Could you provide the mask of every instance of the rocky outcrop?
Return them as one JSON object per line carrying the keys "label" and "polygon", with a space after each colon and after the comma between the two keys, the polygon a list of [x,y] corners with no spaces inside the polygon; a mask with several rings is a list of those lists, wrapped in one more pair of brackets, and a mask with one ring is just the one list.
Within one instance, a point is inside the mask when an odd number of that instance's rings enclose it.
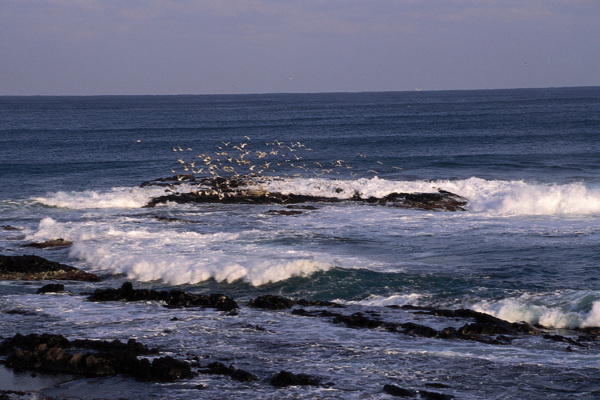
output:
{"label": "rocky outcrop", "polygon": [[320,383],[320,379],[311,375],[303,374],[294,374],[288,371],[281,371],[277,375],[272,378],[270,382],[272,386],[279,387],[296,386],[300,385],[305,386],[318,386]]}
{"label": "rocky outcrop", "polygon": [[[433,193],[392,193],[380,198],[372,197],[364,198],[357,194],[347,199],[332,197],[305,195],[292,193],[288,194],[252,189],[252,181],[248,178],[227,178],[219,177],[212,179],[204,178],[197,180],[191,175],[181,175],[173,178],[166,178],[150,182],[145,182],[141,186],[158,185],[173,185],[183,182],[192,182],[200,185],[199,190],[188,192],[175,192],[153,198],[144,207],[152,207],[170,202],[179,204],[198,203],[253,204],[271,204],[284,205],[306,203],[338,203],[346,201],[361,202],[378,205],[384,205],[402,208],[417,209],[432,211],[464,211],[468,201],[463,197],[441,189]],[[288,215],[298,215],[298,212],[273,210],[273,213]]]}
{"label": "rocky outcrop", "polygon": [[257,378],[256,376],[244,370],[238,369],[231,365],[229,367],[222,363],[218,362],[213,362],[202,368],[198,372],[202,374],[210,374],[223,375],[231,377],[231,379],[241,382],[255,381]]}
{"label": "rocky outcrop", "polygon": [[65,286],[62,284],[48,284],[43,286],[37,290],[36,294],[56,293],[60,293],[65,291]]}
{"label": "rocky outcrop", "polygon": [[125,282],[119,289],[98,289],[88,296],[88,300],[97,302],[106,301],[160,301],[166,303],[166,307],[203,307],[214,308],[220,311],[232,311],[239,308],[236,301],[222,294],[198,295],[178,290],[164,291],[160,291],[144,289],[133,289],[133,285],[129,282]]}
{"label": "rocky outcrop", "polygon": [[42,242],[37,242],[26,244],[22,247],[31,247],[44,249],[49,248],[65,247],[69,246],[73,244],[73,242],[66,240],[62,238],[57,238],[59,239],[53,239]]}
{"label": "rocky outcrop", "polygon": [[13,337],[5,340],[0,345],[0,354],[7,354],[5,365],[10,368],[21,370],[34,370],[55,373],[65,373],[95,377],[118,375],[131,376],[140,381],[157,381],[166,382],[193,377],[190,366],[187,362],[177,360],[169,356],[154,358],[152,362],[145,358],[137,358],[143,355],[158,355],[158,350],[149,348],[130,338],[125,344],[117,340],[111,342],[90,340],[76,340],[70,341],[63,336],[50,334],[36,335],[38,334],[22,335],[18,334]]}
{"label": "rocky outcrop", "polygon": [[337,307],[344,307],[336,303],[318,300],[316,301],[309,301],[302,299],[296,301],[282,296],[272,295],[263,295],[249,301],[248,306],[256,308],[260,308],[274,310],[278,310],[290,308],[297,304],[305,307],[312,306]]}
{"label": "rocky outcrop", "polygon": [[65,280],[86,281],[90,282],[101,281],[97,275],[85,272],[74,267],[51,261],[35,255],[9,256],[0,255],[0,280]]}

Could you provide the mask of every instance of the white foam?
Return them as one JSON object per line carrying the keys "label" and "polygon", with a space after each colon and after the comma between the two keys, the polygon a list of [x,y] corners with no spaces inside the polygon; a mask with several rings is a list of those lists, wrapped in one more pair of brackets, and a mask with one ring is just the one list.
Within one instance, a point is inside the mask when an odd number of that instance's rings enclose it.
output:
{"label": "white foam", "polygon": [[385,297],[384,296],[372,295],[365,299],[364,300],[348,302],[350,304],[358,304],[368,306],[372,306],[383,307],[392,305],[396,306],[411,305],[416,305],[419,300],[423,298],[423,294],[413,293],[407,294],[397,294]]}
{"label": "white foam", "polygon": [[531,324],[539,324],[547,327],[560,328],[567,328],[600,326],[600,299],[597,299],[597,294],[589,293],[570,293],[539,295],[534,296],[525,294],[517,298],[511,298],[498,301],[483,301],[471,307],[473,310],[486,313],[511,322],[527,322]]}
{"label": "white foam", "polygon": [[575,215],[600,213],[600,189],[586,187],[583,183],[557,184],[541,184],[522,181],[487,180],[475,177],[463,180],[411,181],[392,181],[375,177],[370,179],[346,180],[335,180],[316,178],[299,178],[284,180],[274,180],[265,182],[263,187],[267,190],[309,195],[342,198],[350,198],[356,194],[363,198],[374,197],[383,197],[394,192],[414,193],[419,192],[436,192],[439,188],[467,198],[469,211],[503,215]]}
{"label": "white foam", "polygon": [[123,208],[127,209],[143,207],[153,197],[165,194],[165,188],[160,188],[120,187],[116,187],[106,191],[96,191],[92,190],[80,191],[71,191],[67,192],[61,191],[34,198],[35,201],[48,206],[81,210],[89,209]]}
{"label": "white foam", "polygon": [[201,255],[197,253],[185,255],[156,253],[152,254],[133,253],[128,249],[124,249],[108,245],[96,246],[80,243],[75,243],[72,248],[70,255],[84,260],[98,269],[115,274],[124,274],[129,279],[140,281],[152,281],[159,280],[169,284],[194,284],[213,278],[217,281],[230,283],[239,280],[244,280],[255,286],[285,280],[295,276],[307,276],[317,271],[330,269],[331,265],[303,257],[296,259],[279,259],[275,258],[268,260],[249,256],[228,256],[219,251],[203,251]]}
{"label": "white foam", "polygon": [[[439,180],[395,181],[374,177],[369,179],[345,180],[314,178],[260,179],[253,187],[276,192],[349,199],[356,195],[366,198],[371,197],[382,197],[395,192],[411,193],[422,192],[435,192],[440,189],[460,195],[467,198],[469,211],[502,215],[575,215],[600,214],[600,188],[588,188],[583,183],[557,184],[541,184],[522,181],[487,180],[475,177],[462,180]],[[165,188],[147,187],[118,187],[107,191],[57,192],[33,199],[38,202],[48,206],[75,209],[135,208],[143,207],[151,198],[165,194]],[[179,185],[177,190],[181,192],[191,191],[197,189],[193,184]]]}
{"label": "white foam", "polygon": [[37,231],[27,234],[28,241],[42,241],[59,237],[74,242],[68,256],[79,259],[90,268],[96,271],[124,275],[133,280],[146,281],[160,280],[170,284],[193,284],[213,278],[218,281],[232,282],[241,279],[257,285],[289,279],[294,276],[305,276],[321,270],[328,270],[333,264],[329,256],[290,250],[282,254],[278,248],[254,245],[251,239],[262,233],[258,231],[199,233],[201,232],[170,230],[164,227],[141,226],[135,223],[114,225],[114,221],[59,222],[51,218],[45,218],[40,221]]}

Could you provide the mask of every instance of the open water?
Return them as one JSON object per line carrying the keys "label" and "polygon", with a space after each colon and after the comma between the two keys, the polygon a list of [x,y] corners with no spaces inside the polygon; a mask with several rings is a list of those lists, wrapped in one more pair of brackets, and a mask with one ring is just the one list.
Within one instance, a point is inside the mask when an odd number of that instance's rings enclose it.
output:
{"label": "open water", "polygon": [[[0,374],[0,389],[16,389],[25,384],[48,395],[107,398],[232,399],[389,399],[382,386],[390,384],[418,391],[430,390],[464,399],[525,398],[600,399],[600,346],[595,342],[573,347],[537,336],[520,338],[507,345],[416,337],[375,329],[351,329],[325,319],[296,316],[287,311],[261,311],[244,306],[249,299],[268,293],[309,300],[332,300],[348,306],[346,313],[371,312],[393,321],[411,319],[438,329],[463,322],[431,320],[385,306],[410,305],[482,311],[509,321],[544,325],[552,332],[577,338],[573,328],[600,326],[600,87],[469,91],[195,96],[0,97],[0,253],[6,255],[35,254],[103,276],[101,284],[66,283],[73,295],[35,295],[40,283],[0,281],[0,339],[19,333],[60,333],[72,339],[135,339],[181,359],[199,358],[204,363],[219,361],[254,373],[260,380],[243,384],[225,376],[205,375],[171,384],[140,384],[125,378],[39,380],[31,383],[29,375]],[[349,198],[355,195],[381,197],[393,192],[436,192],[439,188],[467,198],[467,212],[434,212],[345,201],[333,204],[315,204],[296,215],[277,214],[287,206],[238,204],[167,204],[145,209],[150,198],[193,186],[139,186],[143,182],[185,173],[201,176],[261,173],[253,189]],[[180,289],[196,293],[225,293],[242,306],[236,317],[213,310],[168,309],[157,303],[91,303],[78,293],[101,287],[117,287],[130,280],[135,288]],[[281,370],[313,375],[332,385],[274,388],[268,380]],[[58,238],[74,242],[70,247],[51,249],[22,248],[25,244]]]}

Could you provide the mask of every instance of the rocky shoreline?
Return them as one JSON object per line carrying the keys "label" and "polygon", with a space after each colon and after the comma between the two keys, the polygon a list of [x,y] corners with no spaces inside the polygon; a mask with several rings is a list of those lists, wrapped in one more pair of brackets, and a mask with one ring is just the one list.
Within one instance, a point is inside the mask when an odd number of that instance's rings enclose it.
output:
{"label": "rocky shoreline", "polygon": [[[390,321],[377,312],[350,312],[346,306],[334,302],[317,300],[293,299],[275,295],[265,295],[254,298],[241,305],[233,299],[222,294],[199,295],[178,290],[160,291],[134,288],[130,282],[126,282],[119,288],[97,289],[91,293],[81,293],[89,302],[148,302],[161,302],[165,307],[190,309],[210,308],[220,313],[226,318],[235,318],[239,309],[246,307],[266,312],[289,313],[295,316],[310,318],[323,318],[332,324],[353,329],[361,329],[385,331],[405,336],[484,343],[490,345],[504,346],[524,337],[533,337],[566,345],[565,351],[573,351],[573,347],[597,346],[600,339],[600,328],[576,329],[577,337],[559,335],[542,326],[523,323],[511,323],[490,315],[466,309],[453,310],[411,306],[389,306],[384,308],[391,310],[400,310],[408,316],[427,316],[440,322],[452,320],[461,326],[448,326],[442,329],[410,321]],[[4,357],[4,366],[17,370],[26,370],[44,373],[66,373],[84,377],[102,377],[119,375],[141,381],[170,382],[189,379],[200,374],[221,375],[238,382],[257,381],[278,388],[290,386],[306,386],[331,387],[336,384],[322,378],[297,371],[272,371],[271,375],[265,376],[264,372],[247,371],[217,360],[202,365],[198,357],[179,359],[169,356],[160,356],[160,349],[151,349],[131,338],[109,342],[90,339],[70,340],[58,333],[19,335],[4,339],[0,346],[0,355]],[[427,399],[452,399],[452,395],[438,390],[433,392],[429,384],[420,389],[404,388],[391,384],[386,384],[380,389],[391,396]],[[39,289],[40,294],[64,290],[61,285],[48,288],[49,284]],[[451,389],[451,385],[437,384],[436,389]]]}

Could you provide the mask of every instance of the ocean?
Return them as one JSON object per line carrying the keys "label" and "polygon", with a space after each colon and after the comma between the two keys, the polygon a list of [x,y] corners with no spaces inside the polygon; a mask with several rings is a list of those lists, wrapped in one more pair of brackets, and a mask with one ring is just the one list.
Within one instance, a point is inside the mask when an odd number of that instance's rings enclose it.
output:
{"label": "ocean", "polygon": [[[505,344],[404,334],[383,329],[353,328],[326,319],[248,307],[248,301],[262,295],[339,302],[343,314],[361,313],[396,322],[412,321],[439,329],[463,325],[464,321],[436,318],[404,308],[469,309],[510,321],[543,326],[547,333],[577,339],[584,327],[600,327],[600,87],[538,89],[300,94],[59,97],[0,97],[0,255],[34,254],[100,275],[100,283],[66,282],[67,294],[36,295],[41,282],[0,281],[0,340],[18,333],[58,333],[72,339],[135,340],[180,359],[224,363],[256,374],[257,381],[239,383],[227,376],[201,374],[194,378],[170,383],[140,383],[126,377],[92,378],[16,373],[1,367],[0,390],[26,389],[56,397],[155,399],[390,399],[383,387],[390,384],[422,394],[427,390],[463,399],[600,399],[600,342],[592,340],[576,346],[539,335],[522,335]],[[253,175],[250,189],[339,198],[335,203],[310,202],[303,205],[203,203],[145,205],[156,196],[198,189],[196,183],[184,180],[162,185],[142,183],[185,174],[201,177]],[[173,309],[156,302],[90,302],[80,293],[119,287],[128,280],[136,288],[225,294],[241,305],[236,316],[210,309]],[[381,198],[392,193],[435,192],[442,189],[467,199],[466,212],[401,208],[351,200],[353,196]],[[269,378],[283,370],[319,377],[322,385],[279,388],[269,384]],[[73,242],[70,246],[38,250],[24,245],[60,238]]]}

